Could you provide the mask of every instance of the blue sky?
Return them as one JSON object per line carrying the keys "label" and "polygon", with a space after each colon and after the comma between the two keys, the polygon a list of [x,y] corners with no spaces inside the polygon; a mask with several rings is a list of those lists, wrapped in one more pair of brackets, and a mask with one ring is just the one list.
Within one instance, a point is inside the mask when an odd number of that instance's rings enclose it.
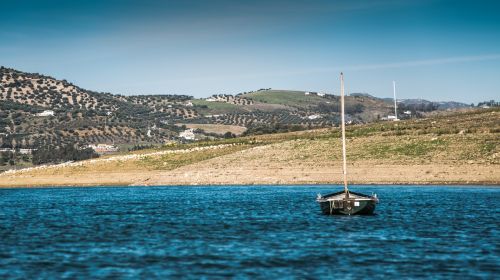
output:
{"label": "blue sky", "polygon": [[383,97],[392,95],[392,80],[397,80],[398,97],[473,102],[500,98],[500,1],[421,0],[417,1],[370,0],[366,1],[345,0],[305,1],[222,1],[182,0],[176,1],[145,0],[27,1],[0,1],[0,65],[24,71],[41,73],[67,80],[87,89],[125,94],[186,94],[202,97],[217,93],[235,93],[263,88],[310,90],[338,93],[340,70],[345,72],[347,92],[364,92]]}

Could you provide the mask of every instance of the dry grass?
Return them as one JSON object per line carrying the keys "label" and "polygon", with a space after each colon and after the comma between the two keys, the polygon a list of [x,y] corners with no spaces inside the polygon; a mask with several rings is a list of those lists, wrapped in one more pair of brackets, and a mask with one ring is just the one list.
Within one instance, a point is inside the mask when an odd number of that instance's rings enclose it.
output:
{"label": "dry grass", "polygon": [[[0,186],[85,185],[122,185],[126,184],[155,185],[194,184],[292,184],[315,183],[339,183],[341,176],[340,134],[337,128],[231,139],[162,148],[176,152],[165,155],[152,155],[156,150],[134,152],[145,156],[138,159],[90,164],[85,162],[80,166],[35,171],[11,175],[0,175]],[[439,116],[432,119],[382,123],[348,127],[348,144],[349,180],[353,183],[401,184],[405,183],[428,184],[500,184],[500,149],[498,145],[500,137],[500,109]],[[209,147],[205,150],[181,152],[190,148]],[[229,144],[215,149],[210,146]]]}

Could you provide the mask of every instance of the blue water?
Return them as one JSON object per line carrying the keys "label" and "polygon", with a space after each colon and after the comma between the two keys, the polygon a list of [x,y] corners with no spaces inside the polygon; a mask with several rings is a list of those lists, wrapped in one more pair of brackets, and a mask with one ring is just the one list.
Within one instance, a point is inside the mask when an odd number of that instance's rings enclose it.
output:
{"label": "blue water", "polygon": [[133,278],[245,278],[249,279],[292,278],[340,278],[344,279],[377,278],[430,278],[435,279],[500,278],[500,188],[464,187],[353,186],[353,190],[366,193],[377,192],[381,201],[374,216],[322,216],[315,200],[316,194],[341,189],[337,186],[253,186],[249,187],[158,187],[7,189],[0,190],[0,278]]}

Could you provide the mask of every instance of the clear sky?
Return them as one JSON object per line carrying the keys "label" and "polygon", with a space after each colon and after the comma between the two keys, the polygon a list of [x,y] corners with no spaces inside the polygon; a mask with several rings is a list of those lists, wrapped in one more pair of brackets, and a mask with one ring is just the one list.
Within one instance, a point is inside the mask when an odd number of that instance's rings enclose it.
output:
{"label": "clear sky", "polygon": [[339,86],[338,73],[344,70],[347,92],[365,92],[381,97],[392,96],[392,81],[396,79],[399,98],[423,98],[436,101],[454,100],[468,103],[500,98],[500,1],[420,0],[411,1],[399,0],[291,1],[183,0],[87,0],[83,1],[41,0],[0,0],[0,65],[24,71],[41,73],[67,80],[87,89],[125,94],[187,94],[201,97],[219,93],[235,93],[262,88],[326,91],[337,94]]}

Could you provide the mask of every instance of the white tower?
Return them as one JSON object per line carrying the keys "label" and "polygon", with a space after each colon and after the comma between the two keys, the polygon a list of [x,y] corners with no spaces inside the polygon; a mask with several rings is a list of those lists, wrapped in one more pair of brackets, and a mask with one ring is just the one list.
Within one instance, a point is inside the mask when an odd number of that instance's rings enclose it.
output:
{"label": "white tower", "polygon": [[393,86],[394,100],[394,104],[395,116],[395,120],[398,120],[397,111],[397,105],[396,90],[396,84],[394,80],[393,82]]}

